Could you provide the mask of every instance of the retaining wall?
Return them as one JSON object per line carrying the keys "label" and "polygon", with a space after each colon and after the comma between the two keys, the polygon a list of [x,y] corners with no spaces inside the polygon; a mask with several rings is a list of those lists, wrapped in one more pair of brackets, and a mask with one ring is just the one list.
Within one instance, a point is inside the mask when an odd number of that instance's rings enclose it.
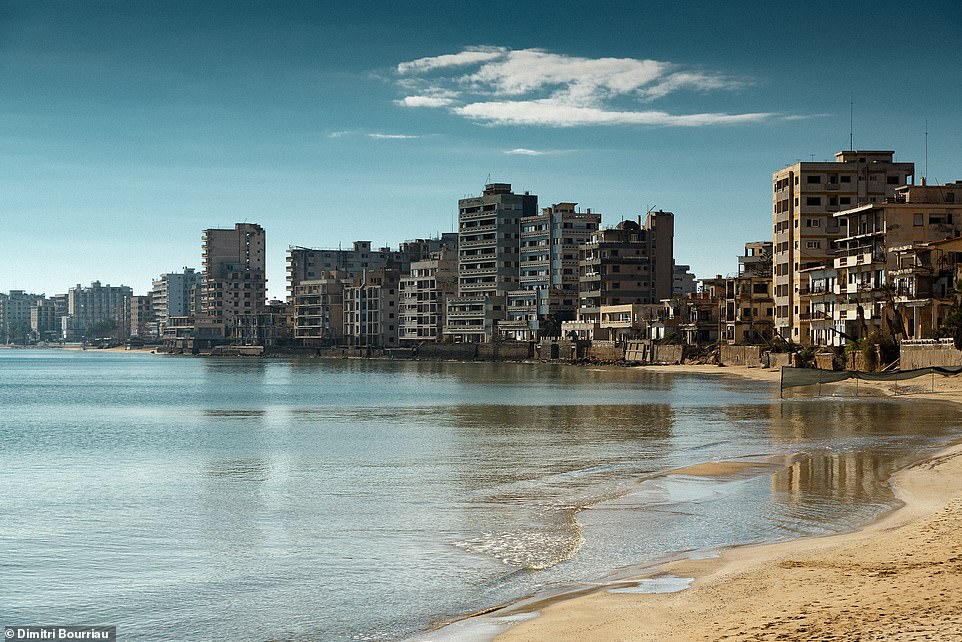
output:
{"label": "retaining wall", "polygon": [[950,343],[910,344],[903,343],[900,348],[900,369],[905,370],[934,366],[955,366],[962,365],[962,351],[955,349],[954,345]]}
{"label": "retaining wall", "polygon": [[762,365],[761,350],[760,346],[740,345],[722,345],[720,348],[720,364],[728,366],[758,366]]}

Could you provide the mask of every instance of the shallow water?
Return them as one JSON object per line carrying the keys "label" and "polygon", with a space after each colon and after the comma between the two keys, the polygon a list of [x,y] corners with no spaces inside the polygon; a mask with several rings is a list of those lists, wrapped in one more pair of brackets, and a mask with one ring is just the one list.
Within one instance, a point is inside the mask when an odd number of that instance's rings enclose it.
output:
{"label": "shallow water", "polygon": [[[723,545],[835,532],[869,520],[893,502],[884,480],[896,467],[957,435],[960,412],[948,404],[871,398],[779,400],[773,386],[739,379],[543,365],[179,358],[94,352],[0,350],[0,544],[0,624],[115,623],[123,640],[300,640],[403,639],[439,621],[539,591],[594,582],[613,570],[683,550],[709,551]],[[717,460],[747,460],[761,465],[721,476],[664,475],[669,470]]]}

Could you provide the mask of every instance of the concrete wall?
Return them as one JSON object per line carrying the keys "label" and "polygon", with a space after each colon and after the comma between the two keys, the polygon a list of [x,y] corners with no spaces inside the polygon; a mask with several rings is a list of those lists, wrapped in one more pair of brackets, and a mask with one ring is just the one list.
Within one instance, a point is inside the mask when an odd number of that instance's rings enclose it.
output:
{"label": "concrete wall", "polygon": [[534,358],[541,360],[550,360],[569,361],[582,357],[584,352],[584,347],[579,347],[578,343],[568,340],[559,340],[555,341],[542,341],[536,344],[534,351]]}
{"label": "concrete wall", "polygon": [[818,369],[829,370],[834,370],[834,354],[830,353],[824,353],[822,354],[816,354],[815,357],[816,366]]}
{"label": "concrete wall", "polygon": [[784,367],[790,367],[792,364],[792,355],[789,353],[779,353],[769,352],[767,355],[767,367],[774,369]]}
{"label": "concrete wall", "polygon": [[656,345],[653,347],[652,362],[658,364],[681,364],[683,353],[683,346],[679,345]]}
{"label": "concrete wall", "polygon": [[956,350],[951,343],[909,344],[902,343],[900,350],[900,369],[905,370],[934,366],[955,366],[962,365],[962,352]]}
{"label": "concrete wall", "polygon": [[482,360],[503,361],[520,361],[530,359],[533,353],[533,344],[529,342],[512,342],[499,342],[478,344],[477,358]]}
{"label": "concrete wall", "polygon": [[722,345],[720,349],[720,364],[728,366],[757,366],[762,365],[761,354],[761,348],[758,346],[736,345]]}
{"label": "concrete wall", "polygon": [[585,358],[596,361],[621,361],[624,357],[624,345],[619,343],[604,341],[593,341],[587,349],[585,353]]}
{"label": "concrete wall", "polygon": [[432,360],[471,360],[476,358],[478,353],[478,344],[470,343],[454,343],[450,344],[442,343],[423,343],[418,346],[416,358]]}

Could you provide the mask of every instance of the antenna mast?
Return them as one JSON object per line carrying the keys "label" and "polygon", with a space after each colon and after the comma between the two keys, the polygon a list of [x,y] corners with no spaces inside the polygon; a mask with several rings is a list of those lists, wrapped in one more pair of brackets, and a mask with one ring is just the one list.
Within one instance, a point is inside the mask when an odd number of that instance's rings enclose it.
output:
{"label": "antenna mast", "polygon": [[926,182],[928,177],[928,133],[927,118],[925,124],[925,176]]}
{"label": "antenna mast", "polygon": [[853,140],[854,138],[854,97],[852,96],[850,103],[850,141],[849,150],[854,151],[854,144]]}

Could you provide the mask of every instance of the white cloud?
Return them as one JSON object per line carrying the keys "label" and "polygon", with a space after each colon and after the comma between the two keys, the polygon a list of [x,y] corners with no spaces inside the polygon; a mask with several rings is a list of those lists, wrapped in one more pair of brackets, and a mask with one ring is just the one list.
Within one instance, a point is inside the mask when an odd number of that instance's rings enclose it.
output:
{"label": "white cloud", "polygon": [[398,64],[397,72],[401,74],[416,73],[421,73],[438,69],[463,66],[475,64],[503,56],[506,50],[498,47],[472,47],[456,54],[448,54],[430,57],[426,57]]}
{"label": "white cloud", "polygon": [[629,58],[586,58],[554,53],[539,49],[514,50],[494,47],[471,47],[458,53],[424,58],[398,64],[396,82],[409,94],[395,103],[407,107],[446,108],[455,114],[469,119],[495,125],[539,125],[552,127],[631,124],[655,126],[698,126],[756,122],[771,118],[774,114],[757,112],[737,114],[709,112],[705,113],[675,114],[664,111],[638,108],[640,103],[653,101],[683,90],[704,92],[736,89],[747,84],[746,80],[710,71],[690,69],[665,61]]}
{"label": "white cloud", "polygon": [[541,156],[546,154],[546,152],[537,150],[522,148],[516,148],[511,150],[505,150],[504,152],[505,154],[514,155],[537,156]]}
{"label": "white cloud", "polygon": [[422,107],[437,108],[451,105],[453,102],[452,98],[433,96],[407,96],[402,99],[394,102],[402,106],[409,107]]}
{"label": "white cloud", "polygon": [[367,136],[373,139],[395,140],[399,140],[416,139],[421,137],[417,135],[401,134],[373,133],[368,133]]}
{"label": "white cloud", "polygon": [[344,130],[342,131],[335,131],[328,134],[328,138],[339,138],[353,134],[355,132]]}
{"label": "white cloud", "polygon": [[536,125],[558,127],[593,125],[624,125],[681,126],[691,127],[698,126],[759,122],[772,117],[771,113],[756,113],[734,114],[718,113],[672,114],[661,111],[618,111],[568,105],[549,101],[497,101],[473,103],[455,108],[454,112],[467,118],[497,125]]}

